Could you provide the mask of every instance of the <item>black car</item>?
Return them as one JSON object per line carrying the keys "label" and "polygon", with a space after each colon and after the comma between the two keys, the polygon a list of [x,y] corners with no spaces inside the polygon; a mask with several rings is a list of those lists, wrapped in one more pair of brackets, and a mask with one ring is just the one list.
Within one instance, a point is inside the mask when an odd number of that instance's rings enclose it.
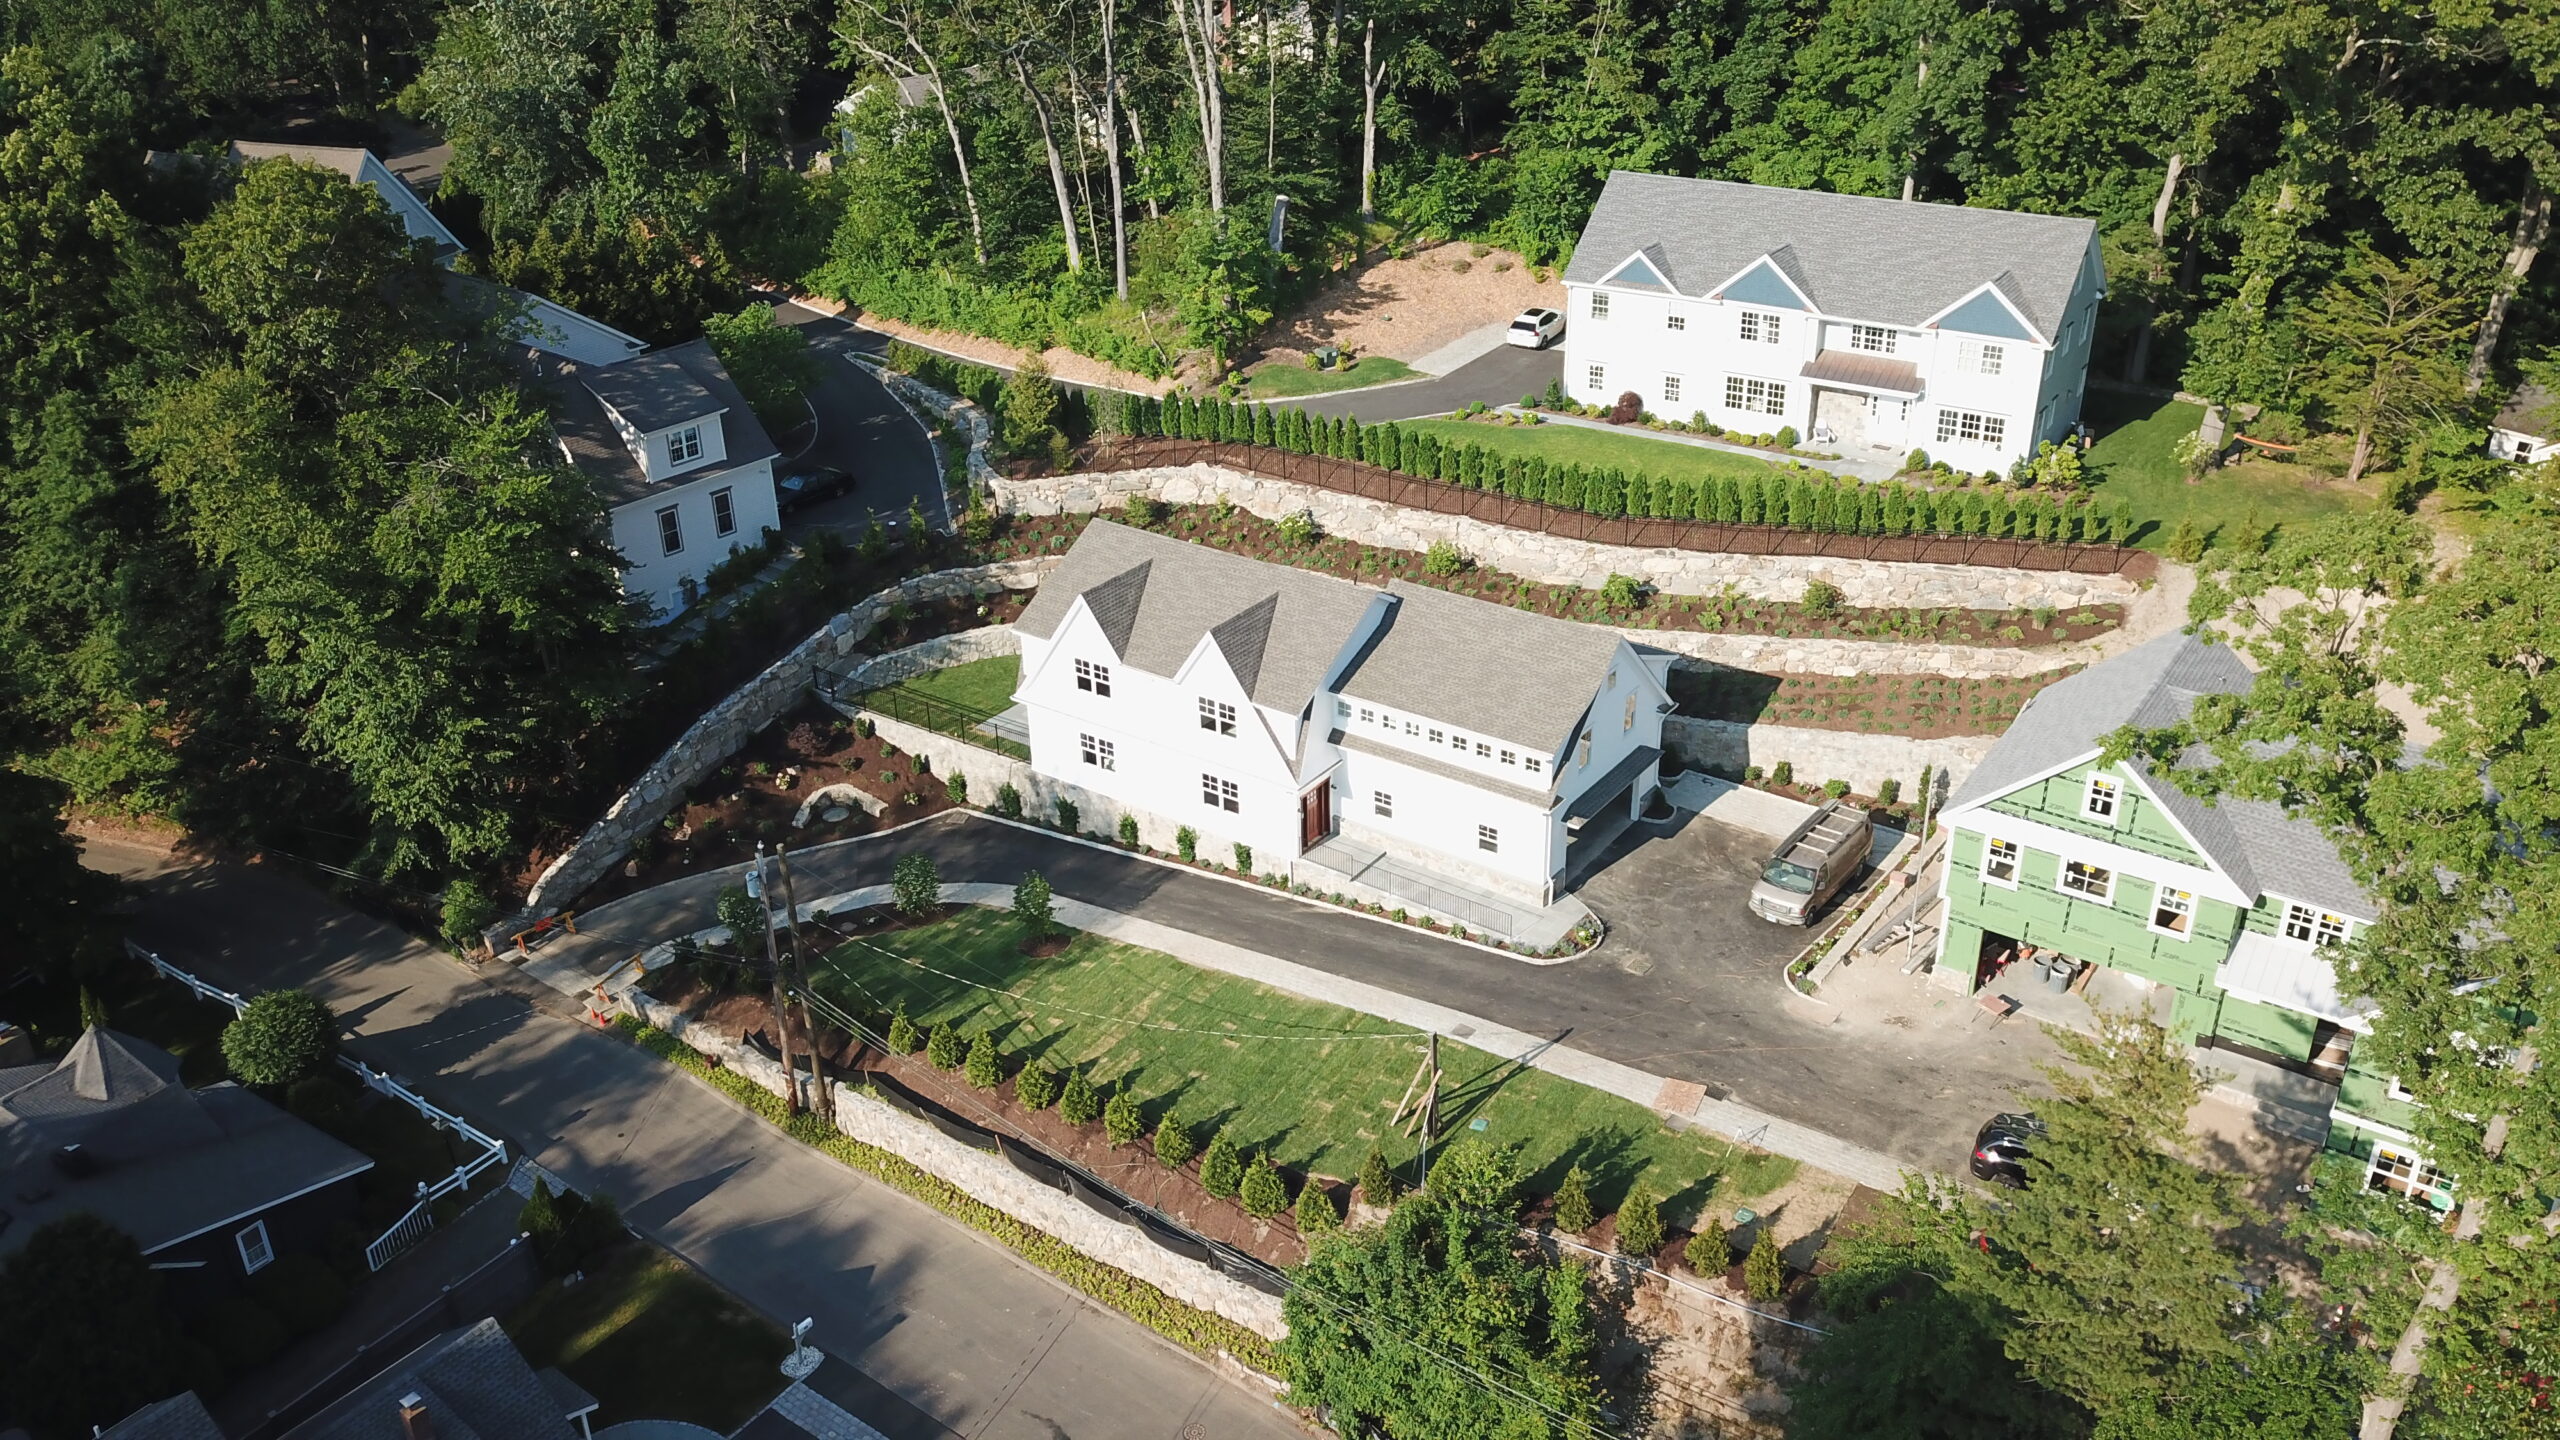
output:
{"label": "black car", "polygon": [[2044,1125],[2032,1114],[2003,1113],[1994,1116],[1978,1131],[1971,1158],[1971,1172],[1974,1178],[2014,1189],[2025,1189],[2030,1182],[2025,1164],[2034,1140],[2044,1135]]}
{"label": "black car", "polygon": [[812,467],[792,471],[777,482],[777,500],[780,511],[787,512],[848,492],[854,484],[850,473],[836,467]]}

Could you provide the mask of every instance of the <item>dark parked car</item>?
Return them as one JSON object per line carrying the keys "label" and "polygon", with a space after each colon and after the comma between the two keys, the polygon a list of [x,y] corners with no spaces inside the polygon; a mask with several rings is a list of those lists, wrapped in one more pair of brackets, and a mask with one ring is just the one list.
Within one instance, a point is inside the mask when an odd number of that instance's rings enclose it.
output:
{"label": "dark parked car", "polygon": [[792,471],[777,482],[778,508],[785,513],[847,492],[853,487],[853,477],[846,471],[833,467],[815,467]]}
{"label": "dark parked car", "polygon": [[2034,1140],[2044,1135],[2044,1125],[2032,1114],[2003,1113],[1994,1116],[1978,1132],[1971,1158],[1971,1173],[1975,1178],[2014,1189],[2025,1189],[2030,1182],[2025,1164]]}

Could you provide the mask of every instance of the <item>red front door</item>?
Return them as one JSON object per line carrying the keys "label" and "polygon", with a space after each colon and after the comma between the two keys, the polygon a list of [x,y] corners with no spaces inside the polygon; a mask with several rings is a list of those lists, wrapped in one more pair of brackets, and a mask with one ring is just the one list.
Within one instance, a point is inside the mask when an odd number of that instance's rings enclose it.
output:
{"label": "red front door", "polygon": [[1329,780],[1304,793],[1301,801],[1302,819],[1301,850],[1312,848],[1330,835],[1332,828],[1330,809],[1330,784]]}

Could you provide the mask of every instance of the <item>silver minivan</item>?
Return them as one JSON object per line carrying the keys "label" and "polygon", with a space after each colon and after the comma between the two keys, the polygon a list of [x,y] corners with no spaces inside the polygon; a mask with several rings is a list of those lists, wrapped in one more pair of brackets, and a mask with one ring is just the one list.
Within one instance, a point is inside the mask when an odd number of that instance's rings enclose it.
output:
{"label": "silver minivan", "polygon": [[1827,801],[1801,824],[1771,853],[1749,895],[1749,909],[1763,918],[1780,924],[1803,925],[1862,869],[1870,849],[1872,822],[1869,812],[1840,800]]}

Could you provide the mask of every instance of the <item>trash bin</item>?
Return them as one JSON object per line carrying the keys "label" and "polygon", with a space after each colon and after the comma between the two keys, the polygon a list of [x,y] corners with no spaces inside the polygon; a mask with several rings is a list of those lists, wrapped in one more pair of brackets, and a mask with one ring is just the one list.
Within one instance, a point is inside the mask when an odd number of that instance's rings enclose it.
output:
{"label": "trash bin", "polygon": [[2046,976],[2046,987],[2055,994],[2066,993],[2077,972],[2077,962],[2063,958],[2055,958]]}

